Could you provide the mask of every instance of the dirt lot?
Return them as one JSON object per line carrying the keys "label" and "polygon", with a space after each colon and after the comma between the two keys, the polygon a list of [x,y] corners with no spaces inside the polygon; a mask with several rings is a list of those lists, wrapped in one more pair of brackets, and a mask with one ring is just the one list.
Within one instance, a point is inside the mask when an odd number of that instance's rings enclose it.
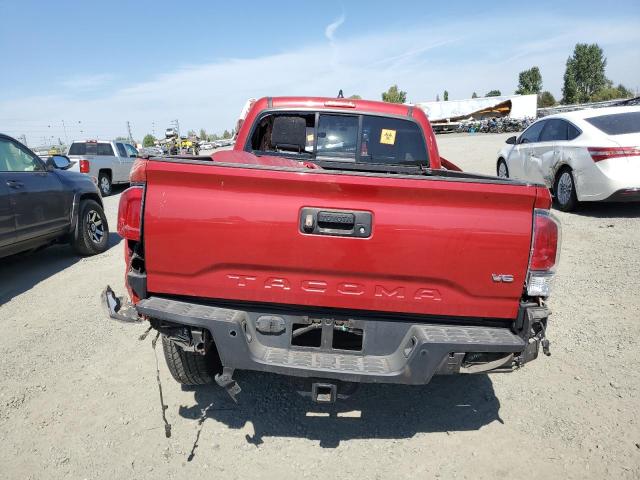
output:
{"label": "dirt lot", "polygon": [[[508,476],[534,478],[640,478],[640,427],[639,423],[640,365],[637,342],[640,331],[640,205],[595,205],[574,214],[560,214],[564,238],[560,270],[550,304],[554,312],[549,329],[552,354],[515,373],[435,379],[430,385],[419,387],[364,385],[354,397],[331,408],[318,408],[293,392],[287,380],[274,375],[241,372],[237,377],[244,390],[238,407],[217,387],[182,390],[170,378],[162,357],[160,365],[173,435],[168,441],[163,435],[151,340],[137,341],[144,327],[108,322],[100,309],[99,292],[107,283],[123,293],[122,245],[116,233],[111,236],[112,249],[96,258],[77,259],[66,246],[54,247],[32,255],[0,260],[0,478],[200,478],[336,478],[502,478]],[[461,136],[439,136],[442,154],[467,170],[493,174],[495,154],[507,135]],[[118,195],[104,199],[110,223],[114,228]]]}

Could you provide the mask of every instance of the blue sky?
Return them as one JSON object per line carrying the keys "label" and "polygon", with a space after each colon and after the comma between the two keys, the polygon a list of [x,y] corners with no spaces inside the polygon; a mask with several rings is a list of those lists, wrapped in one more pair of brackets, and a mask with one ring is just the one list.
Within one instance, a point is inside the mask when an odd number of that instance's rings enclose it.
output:
{"label": "blue sky", "polygon": [[615,7],[584,0],[566,0],[562,2],[395,1],[251,2],[172,1],[46,2],[0,0],[0,46],[3,58],[0,80],[0,131],[16,136],[25,134],[30,145],[52,137],[64,139],[63,119],[70,138],[107,138],[126,134],[126,120],[131,122],[134,137],[140,138],[154,128],[159,134],[177,117],[183,130],[204,128],[211,132],[231,128],[246,98],[268,95],[335,95],[339,89],[377,100],[390,84],[397,83],[412,102],[432,100],[447,88],[451,99],[468,98],[474,90],[481,95],[494,88],[508,94],[516,89],[518,72],[534,65],[540,66],[545,88],[560,97],[564,64],[576,42],[599,42],[608,58],[607,77],[634,90],[640,88],[640,1],[616,1]]}

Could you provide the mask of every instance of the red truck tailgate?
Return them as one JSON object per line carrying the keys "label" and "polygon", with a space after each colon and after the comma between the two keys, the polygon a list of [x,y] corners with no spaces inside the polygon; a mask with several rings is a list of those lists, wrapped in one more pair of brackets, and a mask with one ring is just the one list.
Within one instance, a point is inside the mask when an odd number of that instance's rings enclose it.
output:
{"label": "red truck tailgate", "polygon": [[[416,314],[486,318],[516,318],[527,270],[536,188],[498,182],[454,180],[436,177],[406,177],[340,173],[317,170],[266,169],[257,167],[223,166],[214,163],[150,161],[147,167],[147,186],[144,211],[144,244],[148,292],[227,300]],[[369,212],[372,219],[371,236],[364,238],[304,234],[300,229],[301,212],[304,207]],[[513,283],[496,282],[493,275],[513,275]]]}

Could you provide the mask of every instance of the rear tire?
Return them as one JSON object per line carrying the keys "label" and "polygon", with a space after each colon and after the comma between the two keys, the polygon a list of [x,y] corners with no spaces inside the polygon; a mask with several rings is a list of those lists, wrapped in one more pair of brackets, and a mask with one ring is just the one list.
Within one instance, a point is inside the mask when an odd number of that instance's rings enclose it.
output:
{"label": "rear tire", "polygon": [[109,230],[107,219],[101,206],[95,200],[84,200],[81,201],[75,230],[73,234],[72,245],[73,249],[79,254],[85,256],[95,255],[107,251],[108,245]]}
{"label": "rear tire", "polygon": [[112,192],[112,186],[111,175],[107,172],[100,172],[98,179],[98,186],[103,197],[109,196]]}
{"label": "rear tire", "polygon": [[215,380],[215,375],[221,372],[222,368],[217,352],[213,346],[205,356],[198,353],[185,351],[163,334],[162,337],[163,351],[168,368],[174,379],[179,383],[185,385],[204,385],[213,383]]}
{"label": "rear tire", "polygon": [[554,184],[554,194],[556,202],[556,205],[559,210],[567,212],[575,210],[578,204],[577,196],[574,179],[573,177],[571,168],[567,167],[563,167],[557,174]]}
{"label": "rear tire", "polygon": [[500,158],[497,163],[497,176],[501,178],[509,178],[509,172],[508,167],[505,160],[502,158]]}

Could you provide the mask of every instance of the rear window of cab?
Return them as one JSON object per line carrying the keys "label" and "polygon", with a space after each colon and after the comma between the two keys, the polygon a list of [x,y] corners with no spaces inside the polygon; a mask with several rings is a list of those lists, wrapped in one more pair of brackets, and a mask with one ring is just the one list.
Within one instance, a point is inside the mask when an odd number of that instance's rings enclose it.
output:
{"label": "rear window of cab", "polygon": [[357,114],[302,112],[274,112],[264,114],[256,123],[245,149],[254,153],[311,159],[375,164],[414,165],[428,166],[429,162],[426,146],[420,127],[414,121],[391,117]]}
{"label": "rear window of cab", "polygon": [[110,143],[87,142],[74,142],[69,149],[68,155],[91,155],[110,156],[114,156],[113,148]]}

